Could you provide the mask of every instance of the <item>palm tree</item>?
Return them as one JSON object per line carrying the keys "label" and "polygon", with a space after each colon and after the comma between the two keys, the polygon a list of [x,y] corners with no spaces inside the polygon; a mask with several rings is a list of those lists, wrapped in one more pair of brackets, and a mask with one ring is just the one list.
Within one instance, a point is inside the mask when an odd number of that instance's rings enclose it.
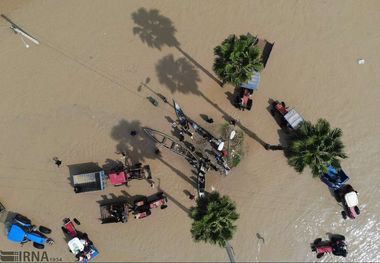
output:
{"label": "palm tree", "polygon": [[261,51],[259,47],[255,46],[257,42],[257,38],[249,34],[245,35],[241,35],[239,38],[235,35],[231,35],[226,39],[222,43],[220,46],[215,47],[214,52],[216,56],[213,67],[214,71],[225,84],[227,82],[239,87],[241,84],[250,80],[255,71],[260,72],[263,68],[263,64],[261,58]]}
{"label": "palm tree", "polygon": [[216,244],[222,247],[226,247],[228,241],[232,239],[233,235],[237,228],[233,223],[239,218],[239,214],[236,211],[236,205],[226,196],[221,197],[219,193],[215,191],[205,196],[201,197],[197,200],[197,206],[190,209],[190,216],[194,221],[192,225],[191,232],[193,238],[195,242],[201,241],[215,245]]}
{"label": "palm tree", "polygon": [[328,166],[331,165],[336,168],[340,168],[340,158],[347,158],[347,156],[343,150],[344,146],[341,140],[342,134],[342,130],[338,128],[331,130],[329,122],[321,118],[314,126],[309,122],[305,122],[289,136],[289,146],[286,151],[289,165],[293,166],[297,172],[302,173],[304,169],[307,165],[310,166],[313,176],[317,176],[328,171]]}

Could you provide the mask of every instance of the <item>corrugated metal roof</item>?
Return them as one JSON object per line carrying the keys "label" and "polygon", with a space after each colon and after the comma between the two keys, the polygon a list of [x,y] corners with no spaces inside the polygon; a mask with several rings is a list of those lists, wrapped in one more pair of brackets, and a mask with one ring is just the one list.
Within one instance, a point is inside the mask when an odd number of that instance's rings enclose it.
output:
{"label": "corrugated metal roof", "polygon": [[252,79],[250,80],[246,83],[241,84],[241,87],[254,90],[258,90],[258,86],[260,81],[260,73],[255,71],[254,72],[253,76],[252,74]]}

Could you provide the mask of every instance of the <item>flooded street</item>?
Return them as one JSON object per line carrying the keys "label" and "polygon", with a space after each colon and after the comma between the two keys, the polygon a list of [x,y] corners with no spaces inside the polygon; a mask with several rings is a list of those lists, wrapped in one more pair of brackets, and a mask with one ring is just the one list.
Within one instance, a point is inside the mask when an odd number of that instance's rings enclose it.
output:
{"label": "flooded street", "polygon": [[[4,20],[0,20],[0,70],[1,74],[0,137],[0,201],[8,210],[28,216],[36,224],[50,226],[55,245],[46,249],[50,257],[61,257],[64,262],[76,259],[69,251],[61,229],[63,217],[76,217],[81,221],[80,230],[87,232],[100,252],[95,261],[204,262],[225,262],[230,260],[225,249],[191,241],[191,221],[188,215],[189,208],[195,204],[186,193],[196,193],[197,184],[192,168],[184,159],[162,148],[162,156],[155,155],[152,140],[143,133],[144,126],[172,136],[171,120],[176,118],[173,107],[159,99],[158,93],[179,103],[186,114],[206,129],[216,131],[232,117],[239,121],[238,127],[245,132],[244,159],[226,178],[215,173],[207,174],[206,190],[211,192],[211,187],[235,201],[240,217],[237,222],[238,230],[230,244],[237,262],[291,261],[354,262],[380,261],[380,193],[379,189],[380,123],[378,115],[380,104],[379,1],[200,1],[101,1],[4,1],[0,2],[1,11],[40,42],[38,46],[31,43],[28,49]],[[342,209],[323,182],[312,176],[308,167],[301,175],[287,164],[283,151],[266,151],[261,142],[273,145],[284,144],[285,136],[268,110],[270,99],[282,101],[313,123],[320,118],[328,119],[332,128],[338,127],[343,130],[343,141],[348,158],[342,161],[342,167],[350,179],[349,183],[359,192],[360,215],[354,220],[341,218]],[[238,111],[227,98],[234,92],[233,86],[220,87],[213,77],[213,48],[231,34],[244,34],[248,32],[274,43],[268,62],[261,75],[259,90],[254,92],[252,111]],[[150,165],[156,187],[152,188],[145,180],[131,182],[130,186],[115,187],[108,183],[106,190],[75,195],[71,185],[68,165],[92,162],[102,168],[110,160],[120,160],[119,150],[127,150],[134,161]],[[163,190],[169,198],[167,210],[154,210],[150,217],[139,220],[131,218],[127,224],[100,225],[99,203],[103,200],[153,194]],[[141,8],[157,11],[167,19],[158,20],[153,14],[138,19],[174,26],[175,30],[161,36],[162,45],[150,46],[134,34],[135,22],[131,15]],[[319,260],[309,247],[316,238],[328,239],[327,233],[339,233],[346,237],[349,252],[346,259],[328,255]],[[0,237],[0,251],[32,250],[31,243],[21,247],[4,236]],[[64,163],[58,169],[51,159],[56,156]],[[214,124],[204,122],[202,114],[213,118]],[[150,96],[160,101],[157,107],[150,102]],[[136,137],[129,136],[131,130],[137,130]],[[365,64],[357,64],[358,59],[365,59]],[[170,46],[167,39],[175,40]]]}

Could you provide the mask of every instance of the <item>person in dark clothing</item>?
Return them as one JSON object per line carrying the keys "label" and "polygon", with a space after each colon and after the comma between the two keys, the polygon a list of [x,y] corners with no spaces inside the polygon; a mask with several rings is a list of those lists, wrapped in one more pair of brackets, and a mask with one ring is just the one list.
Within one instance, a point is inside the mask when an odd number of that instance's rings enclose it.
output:
{"label": "person in dark clothing", "polygon": [[182,143],[184,140],[184,136],[182,131],[181,130],[179,137],[179,139]]}
{"label": "person in dark clothing", "polygon": [[235,126],[236,124],[236,120],[235,119],[231,119],[230,122],[231,125]]}
{"label": "person in dark clothing", "polygon": [[217,166],[210,162],[210,167],[214,169],[215,171],[219,171],[218,170]]}
{"label": "person in dark clothing", "polygon": [[190,161],[189,159],[189,163],[194,167],[197,167],[197,161],[195,159],[191,159]]}
{"label": "person in dark clothing", "polygon": [[55,161],[55,164],[58,166],[56,167],[60,167],[60,166],[62,163],[63,162],[56,157],[55,158],[54,156],[53,161]]}
{"label": "person in dark clothing", "polygon": [[137,131],[133,130],[130,132],[131,137],[132,136],[136,136],[137,135]]}
{"label": "person in dark clothing", "polygon": [[157,148],[155,151],[156,156],[157,155],[160,155],[160,150]]}
{"label": "person in dark clothing", "polygon": [[208,118],[207,121],[207,122],[211,124],[215,121],[211,118]]}

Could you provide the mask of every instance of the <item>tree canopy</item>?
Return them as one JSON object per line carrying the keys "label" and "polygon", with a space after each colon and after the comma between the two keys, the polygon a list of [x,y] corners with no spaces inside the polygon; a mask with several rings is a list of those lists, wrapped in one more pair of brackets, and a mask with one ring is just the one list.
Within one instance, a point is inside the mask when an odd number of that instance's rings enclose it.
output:
{"label": "tree canopy", "polygon": [[348,158],[347,157],[343,150],[344,146],[341,140],[342,134],[343,134],[341,129],[337,128],[331,130],[329,122],[321,118],[314,126],[309,122],[302,123],[300,127],[291,134],[288,139],[289,145],[286,151],[289,165],[293,166],[297,172],[302,173],[306,166],[310,166],[313,176],[318,176],[328,171],[328,166],[332,165],[335,168],[340,168],[340,159]]}
{"label": "tree canopy", "polygon": [[202,197],[197,200],[197,206],[190,208],[190,217],[194,220],[192,225],[191,232],[193,238],[195,242],[201,241],[215,245],[216,244],[221,247],[225,247],[227,242],[231,240],[237,228],[238,227],[232,224],[239,218],[239,214],[236,211],[236,204],[226,196],[221,197],[219,193],[215,191]]}
{"label": "tree canopy", "polygon": [[231,83],[235,86],[239,86],[251,79],[255,71],[259,72],[264,68],[261,58],[261,51],[259,47],[255,46],[258,40],[250,34],[238,36],[234,35],[231,35],[221,43],[222,44],[214,48],[214,53],[216,56],[213,67],[214,71],[223,82]]}

